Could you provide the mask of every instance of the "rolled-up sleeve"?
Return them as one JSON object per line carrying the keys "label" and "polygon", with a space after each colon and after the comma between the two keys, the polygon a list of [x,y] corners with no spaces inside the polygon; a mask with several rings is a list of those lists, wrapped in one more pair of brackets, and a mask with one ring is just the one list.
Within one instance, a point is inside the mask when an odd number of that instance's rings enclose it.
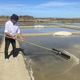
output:
{"label": "rolled-up sleeve", "polygon": [[9,24],[5,23],[5,28],[4,32],[8,32],[8,25]]}
{"label": "rolled-up sleeve", "polygon": [[18,27],[17,32],[19,35],[20,33],[20,27]]}

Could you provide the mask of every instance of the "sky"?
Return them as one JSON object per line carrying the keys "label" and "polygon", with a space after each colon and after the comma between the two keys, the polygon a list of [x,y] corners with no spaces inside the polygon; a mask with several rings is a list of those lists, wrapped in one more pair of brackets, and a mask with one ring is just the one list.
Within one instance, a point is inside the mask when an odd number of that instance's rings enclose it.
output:
{"label": "sky", "polygon": [[13,14],[14,13],[18,15],[27,15],[35,17],[43,18],[45,17],[49,17],[53,18],[51,17],[56,18],[80,18],[80,0],[0,0],[0,15],[9,15],[9,16]]}

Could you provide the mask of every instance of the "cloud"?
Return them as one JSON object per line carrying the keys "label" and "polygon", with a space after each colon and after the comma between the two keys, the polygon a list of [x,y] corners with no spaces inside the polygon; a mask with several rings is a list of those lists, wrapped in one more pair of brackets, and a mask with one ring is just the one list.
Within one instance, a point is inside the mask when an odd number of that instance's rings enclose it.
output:
{"label": "cloud", "polygon": [[52,2],[43,3],[36,6],[36,8],[48,8],[61,7],[73,7],[79,5],[80,5],[80,3],[72,2],[60,2],[50,1]]}
{"label": "cloud", "polygon": [[23,7],[25,6],[22,4],[0,4],[0,9],[13,9]]}
{"label": "cloud", "polygon": [[78,7],[76,8],[80,7],[80,5],[79,7],[80,3],[72,2],[68,3],[70,2],[64,2],[54,1],[50,1],[46,3],[36,4],[37,5],[24,4],[0,4],[0,9],[5,9],[3,10],[8,9],[8,10],[11,9],[36,9],[40,8],[38,9],[43,8],[41,9],[48,8],[56,8],[69,7]]}
{"label": "cloud", "polygon": [[19,3],[21,4],[18,3],[14,4],[10,4],[4,3],[6,4],[0,4],[0,16],[1,14],[4,15],[9,15],[13,13],[22,14],[20,15],[25,14],[23,15],[27,14],[35,16],[73,16],[71,15],[76,16],[80,16],[80,9],[79,11],[80,7],[80,3],[76,2],[64,2],[54,1],[50,1],[46,3],[41,3],[40,5],[40,3],[35,5],[33,4],[28,4],[24,3],[26,4]]}
{"label": "cloud", "polygon": [[0,15],[11,15],[13,13],[18,13],[16,14],[25,13],[23,12],[28,10],[26,10],[27,6],[26,4],[26,6],[22,4],[0,4]]}

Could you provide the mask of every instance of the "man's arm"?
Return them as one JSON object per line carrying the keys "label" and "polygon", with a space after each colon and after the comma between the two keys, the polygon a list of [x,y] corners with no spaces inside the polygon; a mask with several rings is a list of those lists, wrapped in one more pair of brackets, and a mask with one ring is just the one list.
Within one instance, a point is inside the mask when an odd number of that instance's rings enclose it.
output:
{"label": "man's arm", "polygon": [[25,40],[21,33],[20,32],[20,26],[18,26],[17,33],[16,37],[22,41],[24,41]]}
{"label": "man's arm", "polygon": [[16,36],[14,36],[7,32],[5,32],[5,36],[12,39],[16,39]]}
{"label": "man's arm", "polygon": [[4,33],[6,37],[13,39],[15,39],[15,36],[11,35],[9,32],[9,27],[10,25],[7,21],[5,24],[5,28]]}
{"label": "man's arm", "polygon": [[17,36],[17,38],[23,41],[25,40],[23,36],[21,35],[23,34],[18,33]]}

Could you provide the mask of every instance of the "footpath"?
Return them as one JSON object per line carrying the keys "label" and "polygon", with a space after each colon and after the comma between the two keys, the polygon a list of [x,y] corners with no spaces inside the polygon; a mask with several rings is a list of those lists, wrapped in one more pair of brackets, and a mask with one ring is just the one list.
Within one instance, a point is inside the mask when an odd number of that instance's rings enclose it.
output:
{"label": "footpath", "polygon": [[[31,80],[30,77],[28,70],[27,70],[25,62],[22,54],[20,53],[22,53],[21,50],[16,58],[13,58],[12,54],[9,59],[9,60],[6,61],[4,57],[4,46],[5,42],[3,39],[3,41],[0,48],[0,80]],[[9,53],[12,49],[12,46],[10,45]],[[19,45],[17,41],[17,46],[16,44],[17,48],[19,48]]]}

